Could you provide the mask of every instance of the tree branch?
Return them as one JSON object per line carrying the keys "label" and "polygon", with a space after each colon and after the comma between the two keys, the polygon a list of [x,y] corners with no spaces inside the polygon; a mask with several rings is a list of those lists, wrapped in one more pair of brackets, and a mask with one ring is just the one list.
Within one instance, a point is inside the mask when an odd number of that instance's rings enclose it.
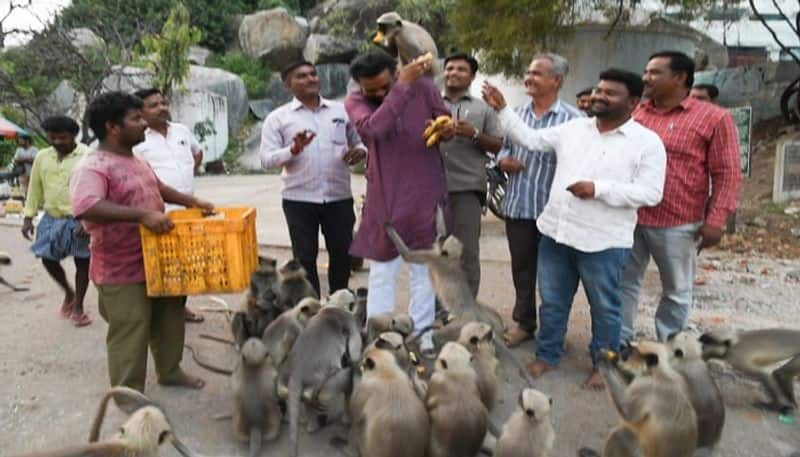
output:
{"label": "tree branch", "polygon": [[755,5],[754,0],[747,0],[752,10],[764,27],[769,31],[772,36],[774,40],[784,52],[788,53],[798,66],[800,66],[800,59],[785,45],[781,41],[774,30],[769,26],[767,22],[763,16],[758,10]]}
{"label": "tree branch", "polygon": [[624,9],[624,0],[618,0],[618,5],[617,12],[614,19],[609,28],[603,40],[607,40],[611,35],[615,29],[622,16]]}

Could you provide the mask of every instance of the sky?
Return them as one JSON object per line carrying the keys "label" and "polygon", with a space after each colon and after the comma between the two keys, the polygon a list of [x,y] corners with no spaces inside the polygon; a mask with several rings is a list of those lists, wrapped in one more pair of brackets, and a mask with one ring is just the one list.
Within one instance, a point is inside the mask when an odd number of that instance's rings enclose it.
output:
{"label": "sky", "polygon": [[[51,20],[55,13],[62,8],[70,3],[70,0],[32,0],[30,6],[25,9],[15,9],[9,17],[4,23],[4,28],[9,29],[14,28],[40,30],[43,26],[37,17],[45,21]],[[7,13],[12,2],[16,4],[27,3],[28,0],[0,0],[0,18],[4,17]],[[25,37],[17,35],[8,36],[6,44],[10,46],[17,45],[24,41]]]}

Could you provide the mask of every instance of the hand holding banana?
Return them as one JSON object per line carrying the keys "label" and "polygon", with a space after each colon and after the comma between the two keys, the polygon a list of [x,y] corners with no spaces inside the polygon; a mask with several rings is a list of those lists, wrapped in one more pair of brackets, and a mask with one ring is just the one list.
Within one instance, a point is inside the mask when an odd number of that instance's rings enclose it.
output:
{"label": "hand holding banana", "polygon": [[451,116],[442,115],[433,120],[429,120],[426,128],[423,133],[423,137],[426,141],[426,146],[431,147],[441,140],[442,136],[443,130],[454,128],[454,125]]}

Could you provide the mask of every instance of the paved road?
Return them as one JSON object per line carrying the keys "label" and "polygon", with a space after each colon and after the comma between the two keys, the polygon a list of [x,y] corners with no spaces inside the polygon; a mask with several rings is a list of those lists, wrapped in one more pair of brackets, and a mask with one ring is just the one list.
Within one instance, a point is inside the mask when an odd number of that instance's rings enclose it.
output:
{"label": "paved road", "polygon": [[[96,405],[107,384],[104,342],[106,325],[97,314],[96,295],[92,287],[86,305],[96,322],[87,328],[75,329],[57,315],[61,294],[30,253],[16,226],[0,226],[0,248],[13,254],[16,265],[1,272],[7,279],[28,285],[32,291],[16,294],[0,288],[0,306],[4,318],[0,323],[0,455],[13,455],[85,441]],[[572,456],[583,444],[598,448],[617,420],[605,393],[583,391],[579,386],[587,372],[588,309],[582,292],[577,293],[568,336],[568,353],[559,371],[537,381],[537,387],[554,398],[553,421],[558,436],[553,457]],[[202,392],[159,387],[151,371],[146,391],[166,408],[176,424],[177,434],[192,447],[205,455],[246,455],[246,447],[235,440],[229,422],[211,420],[213,415],[229,410],[230,402],[226,377],[204,372],[208,385]],[[761,412],[748,406],[756,394],[752,385],[715,367],[728,407],[728,419],[718,456],[765,456],[788,457],[792,451],[800,449],[800,424],[781,424],[775,415]],[[259,241],[271,245],[289,246],[280,205],[278,177],[274,176],[200,178],[197,193],[219,204],[249,204],[259,209]],[[483,256],[483,280],[479,299],[499,309],[507,320],[513,295],[502,224],[489,215],[484,221]],[[736,313],[730,321],[799,327],[796,304],[800,286],[785,284],[782,293],[767,290],[775,314],[752,311]],[[199,333],[229,334],[228,325],[220,313],[206,312],[206,323],[188,326],[187,341],[197,346],[206,356],[220,364],[232,364],[232,354],[222,345],[196,339]],[[331,426],[310,437],[302,435],[301,455],[330,457],[335,451],[326,443],[333,434],[343,432],[341,427]],[[511,383],[506,385],[494,417],[501,423],[513,409],[520,385],[515,376],[507,375]],[[707,299],[699,316],[718,315],[740,298],[719,293]],[[286,456],[287,434],[285,428],[277,442],[265,445],[264,456]],[[708,284],[730,291],[740,291],[718,272],[709,272]],[[651,272],[644,288],[645,301],[652,304],[659,288]],[[113,407],[104,432],[109,435],[124,419]],[[265,247],[264,252],[285,261],[291,255],[287,247]],[[217,305],[207,297],[192,297],[189,304],[196,309]],[[368,273],[360,272],[353,277],[352,286],[365,285]],[[525,361],[531,360],[532,343],[516,352]],[[241,294],[222,297],[234,308],[242,301]],[[407,303],[406,287],[398,287],[398,303]],[[184,361],[186,368],[196,374],[201,371],[191,360]],[[643,313],[642,325],[649,325],[652,310]],[[326,260],[324,254],[319,258],[323,275]],[[356,180],[355,189],[363,189],[363,182]],[[726,323],[726,319],[714,317],[716,323]],[[170,450],[163,455],[176,455]]]}

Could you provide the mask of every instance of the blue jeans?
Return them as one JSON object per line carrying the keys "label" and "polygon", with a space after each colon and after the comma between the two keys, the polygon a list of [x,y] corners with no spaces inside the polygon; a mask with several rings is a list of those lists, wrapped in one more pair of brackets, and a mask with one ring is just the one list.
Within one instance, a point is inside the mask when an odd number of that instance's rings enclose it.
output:
{"label": "blue jeans", "polygon": [[556,366],[563,355],[563,344],[573,299],[577,290],[579,279],[583,284],[590,306],[592,337],[589,347],[593,362],[597,351],[606,348],[618,349],[622,323],[620,296],[620,283],[622,271],[630,250],[623,248],[612,248],[597,252],[587,253],[557,242],[543,234],[539,246],[538,277],[541,299],[539,314],[540,326],[538,337],[537,359],[551,366]]}

